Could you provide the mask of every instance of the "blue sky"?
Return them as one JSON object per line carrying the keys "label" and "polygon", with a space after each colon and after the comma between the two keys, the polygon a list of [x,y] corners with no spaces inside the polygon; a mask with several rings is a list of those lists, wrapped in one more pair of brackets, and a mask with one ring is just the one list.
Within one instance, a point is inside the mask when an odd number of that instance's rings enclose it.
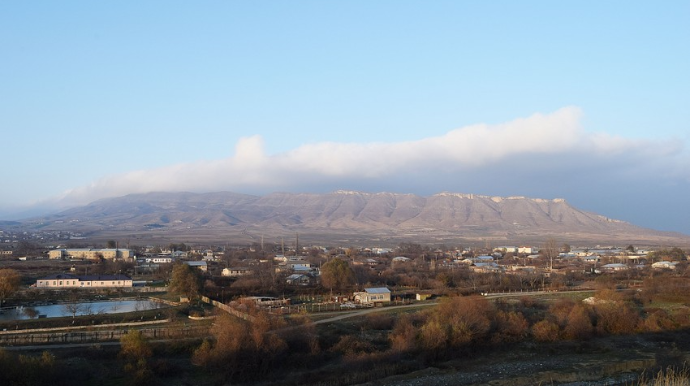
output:
{"label": "blue sky", "polygon": [[581,1],[292,1],[0,2],[0,129],[3,141],[3,187],[0,191],[0,218],[10,219],[38,211],[84,204],[100,198],[150,191],[233,191],[258,195],[275,191],[326,192],[340,189],[429,195],[445,191],[505,196],[520,195],[542,198],[564,198],[576,207],[651,228],[690,233],[688,148],[690,113],[689,2]]}

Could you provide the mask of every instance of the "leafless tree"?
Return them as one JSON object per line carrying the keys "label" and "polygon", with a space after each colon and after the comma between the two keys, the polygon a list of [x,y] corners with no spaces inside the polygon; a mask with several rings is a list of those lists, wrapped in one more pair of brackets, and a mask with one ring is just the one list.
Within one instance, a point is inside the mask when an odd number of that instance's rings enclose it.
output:
{"label": "leafless tree", "polygon": [[549,238],[544,245],[540,251],[549,264],[549,270],[553,270],[553,260],[558,256],[559,252],[558,242],[553,238]]}

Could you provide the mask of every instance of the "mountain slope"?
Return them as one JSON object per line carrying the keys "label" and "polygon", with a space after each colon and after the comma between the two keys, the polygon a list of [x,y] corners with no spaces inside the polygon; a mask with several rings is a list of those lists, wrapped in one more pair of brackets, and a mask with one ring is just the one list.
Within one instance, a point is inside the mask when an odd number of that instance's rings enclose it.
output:
{"label": "mountain slope", "polygon": [[545,200],[522,197],[493,197],[469,194],[442,193],[427,197],[405,194],[338,191],[329,194],[289,193],[273,193],[263,197],[226,192],[200,194],[192,193],[148,193],[101,200],[51,216],[24,222],[44,229],[71,230],[86,232],[130,232],[138,235],[154,231],[159,234],[180,235],[221,234],[229,236],[240,234],[259,234],[288,235],[298,231],[301,235],[356,235],[361,239],[398,239],[402,237],[415,237],[436,240],[470,239],[519,240],[542,240],[550,235],[565,240],[587,240],[605,242],[681,243],[689,238],[684,235],[649,230],[574,208],[562,199]]}

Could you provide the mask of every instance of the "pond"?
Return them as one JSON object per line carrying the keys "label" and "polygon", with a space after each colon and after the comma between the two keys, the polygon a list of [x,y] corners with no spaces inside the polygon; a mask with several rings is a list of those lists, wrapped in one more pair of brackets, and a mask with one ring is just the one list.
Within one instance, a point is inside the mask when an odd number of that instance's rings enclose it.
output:
{"label": "pond", "polygon": [[72,303],[54,304],[28,307],[24,306],[12,309],[4,309],[0,310],[0,321],[18,320],[72,316],[124,313],[136,311],[142,311],[167,307],[165,304],[146,299],[138,300],[118,300]]}

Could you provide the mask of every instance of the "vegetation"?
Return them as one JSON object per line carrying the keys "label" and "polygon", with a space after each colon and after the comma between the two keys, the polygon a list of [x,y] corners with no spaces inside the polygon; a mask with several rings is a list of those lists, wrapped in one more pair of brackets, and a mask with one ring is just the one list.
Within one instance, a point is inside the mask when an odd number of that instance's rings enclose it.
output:
{"label": "vegetation", "polygon": [[[213,250],[223,261],[209,263],[209,275],[185,264],[176,264],[167,269],[151,269],[138,275],[152,281],[166,279],[170,293],[194,300],[203,295],[235,308],[236,314],[192,304],[171,328],[184,329],[189,322],[186,315],[215,317],[208,337],[154,344],[142,330],[131,327],[116,350],[93,347],[80,355],[84,361],[79,380],[87,384],[274,384],[278,385],[313,384],[345,385],[363,383],[432,367],[442,368],[452,361],[467,363],[474,359],[509,352],[543,353],[602,351],[609,355],[617,349],[603,349],[603,340],[635,336],[661,344],[669,337],[684,337],[690,330],[690,273],[683,250],[670,250],[648,255],[649,260],[674,260],[678,263],[673,270],[632,269],[598,275],[583,262],[567,264],[557,254],[571,248],[550,238],[536,256],[504,251],[496,260],[497,270],[456,263],[465,258],[495,253],[492,249],[460,250],[450,253],[444,248],[435,249],[411,243],[402,244],[392,253],[374,257],[354,248],[313,248],[300,255],[303,261],[322,268],[320,280],[299,285],[285,283],[289,272],[271,261],[265,248]],[[345,309],[358,317],[329,322],[332,315],[306,313],[341,309],[330,294],[352,298],[352,293],[368,286],[386,286],[392,289],[395,303],[411,303],[416,294],[433,294],[435,302],[419,308]],[[63,357],[19,356],[3,352],[0,365],[14,361],[54,375],[55,384],[61,384],[61,368],[75,366],[74,359]],[[98,315],[80,318],[75,310],[67,310],[70,318],[25,321],[23,327],[2,323],[0,328],[17,329],[25,327],[104,324],[108,316]],[[13,290],[4,295],[10,304],[30,303],[45,296],[67,298],[71,291],[17,290],[29,275],[22,271]],[[676,375],[683,358],[673,350],[690,349],[685,339],[669,339],[681,348],[661,347],[654,369],[666,368],[665,375]],[[134,267],[121,262],[102,261],[94,262],[56,262],[64,272],[71,268],[92,272],[132,272]],[[255,294],[290,299],[294,304],[263,308],[242,299]],[[239,277],[224,277],[219,274],[223,267],[250,267],[250,273]],[[603,256],[597,267],[622,259],[625,254],[637,252],[632,245],[616,255]],[[159,317],[156,312],[116,317],[126,321],[152,321]],[[11,370],[0,384],[23,384]],[[194,253],[187,244],[171,244],[169,248]],[[516,295],[537,290],[545,290],[541,296]],[[483,296],[479,295],[507,291],[511,296]],[[406,256],[410,261],[393,262],[393,256]],[[588,292],[558,292],[586,288]],[[50,263],[35,262],[42,269]]]}
{"label": "vegetation", "polygon": [[176,263],[173,268],[169,284],[170,293],[182,295],[191,300],[197,299],[201,292],[203,281],[201,274],[198,269],[196,269],[186,264],[180,263]]}
{"label": "vegetation", "polygon": [[337,258],[329,261],[322,266],[321,271],[321,282],[323,287],[338,290],[343,290],[355,283],[355,275],[353,270],[346,261]]}
{"label": "vegetation", "polygon": [[0,384],[9,386],[52,385],[65,385],[69,384],[69,378],[67,372],[63,371],[56,365],[55,356],[48,351],[44,351],[39,356],[11,353],[0,348]]}
{"label": "vegetation", "polygon": [[0,307],[7,298],[16,292],[19,288],[21,281],[20,274],[16,270],[12,269],[0,269]]}
{"label": "vegetation", "polygon": [[148,365],[147,361],[153,354],[151,346],[141,332],[137,330],[131,330],[119,340],[121,348],[118,356],[125,361],[124,368],[125,372],[130,375],[133,384],[138,385],[142,385],[152,382],[153,374]]}

